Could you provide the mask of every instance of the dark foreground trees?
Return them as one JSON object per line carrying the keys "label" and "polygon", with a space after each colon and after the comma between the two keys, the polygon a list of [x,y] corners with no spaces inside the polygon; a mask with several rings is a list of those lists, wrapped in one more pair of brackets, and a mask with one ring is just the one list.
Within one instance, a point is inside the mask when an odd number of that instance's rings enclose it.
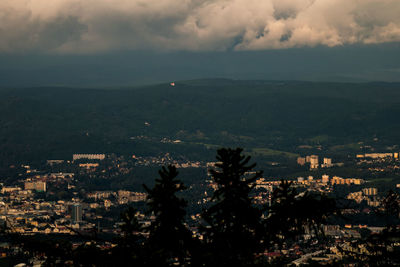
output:
{"label": "dark foreground trees", "polygon": [[122,222],[121,229],[121,236],[117,239],[118,246],[114,248],[111,252],[111,260],[115,266],[122,266],[124,263],[129,262],[133,265],[141,265],[144,261],[144,252],[143,244],[146,239],[143,234],[144,228],[139,222],[137,218],[137,210],[131,207],[121,213],[121,218]]}
{"label": "dark foreground trees", "polygon": [[343,247],[343,254],[348,262],[358,264],[355,266],[400,266],[400,230],[399,226],[400,222],[400,195],[394,191],[390,190],[382,201],[382,209],[380,213],[381,216],[385,217],[386,221],[386,227],[380,232],[371,234],[368,236],[354,242],[350,245]]}
{"label": "dark foreground trees", "polygon": [[168,166],[167,168],[163,167],[159,172],[160,178],[156,179],[156,183],[154,188],[150,189],[146,186],[144,186],[148,194],[147,200],[148,200],[149,213],[155,217],[148,229],[144,229],[149,235],[148,239],[145,243],[147,256],[144,263],[149,266],[164,266],[175,265],[184,266],[189,264],[188,260],[190,257],[190,250],[192,247],[192,240],[191,233],[185,223],[186,208],[187,202],[183,199],[177,196],[178,193],[186,188],[181,181],[177,179],[178,172],[174,166]]}
{"label": "dark foreground trees", "polygon": [[322,194],[312,193],[306,191],[300,194],[292,187],[292,183],[287,181],[282,180],[280,185],[273,191],[271,205],[268,209],[268,216],[264,221],[266,233],[266,237],[265,242],[267,242],[266,247],[271,247],[275,246],[280,247],[286,247],[291,242],[295,242],[298,237],[305,233],[310,235],[319,236],[323,235],[323,231],[322,226],[327,223],[329,217],[339,212],[336,206],[335,200]]}
{"label": "dark foreground trees", "polygon": [[202,241],[192,238],[185,222],[185,212],[186,202],[177,196],[180,191],[185,189],[184,185],[176,178],[178,173],[174,167],[170,166],[162,169],[153,189],[145,188],[149,194],[148,199],[149,211],[156,217],[147,231],[150,237],[143,243],[148,255],[146,264],[159,266],[176,264],[182,266],[252,266],[265,264],[263,253],[267,251],[274,251],[287,245],[288,240],[295,241],[297,237],[306,232],[310,234],[319,234],[321,225],[326,222],[327,217],[336,211],[334,201],[323,196],[305,193],[300,195],[290,187],[290,183],[282,181],[281,186],[274,190],[271,207],[257,206],[254,201],[254,188],[256,180],[261,177],[262,173],[254,170],[255,164],[250,164],[250,157],[242,155],[243,149],[223,149],[217,151],[217,162],[210,172],[215,189],[209,207],[203,211],[202,218],[199,228],[199,234],[203,237]]}
{"label": "dark foreground trees", "polygon": [[218,162],[210,172],[213,180],[217,186],[212,198],[212,205],[203,213],[203,217],[205,224],[203,227],[206,250],[205,261],[206,265],[216,264],[218,266],[247,266],[254,265],[255,261],[255,256],[262,251],[262,211],[253,205],[251,195],[250,195],[256,179],[261,177],[261,172],[256,172],[250,175],[249,173],[255,166],[255,164],[249,164],[250,157],[242,155],[242,149],[221,149],[217,151],[217,158]]}

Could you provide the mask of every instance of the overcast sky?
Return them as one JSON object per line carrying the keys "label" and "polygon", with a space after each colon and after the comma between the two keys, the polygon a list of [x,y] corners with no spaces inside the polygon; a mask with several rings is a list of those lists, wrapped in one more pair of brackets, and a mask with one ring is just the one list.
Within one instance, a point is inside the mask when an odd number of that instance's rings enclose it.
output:
{"label": "overcast sky", "polygon": [[[135,78],[131,79],[111,75],[117,66],[128,75],[130,70],[137,70],[142,66],[140,77],[148,82],[168,79],[160,76],[163,70],[157,64],[157,57],[162,61],[161,66],[171,69],[164,76],[171,75],[178,79],[211,76],[220,76],[244,78],[261,78],[304,79],[328,80],[338,76],[347,76],[354,80],[375,80],[400,81],[399,47],[400,39],[400,0],[394,0],[0,0],[0,78],[6,79],[0,85],[13,84],[13,77],[21,76],[26,84],[33,80],[27,76],[36,71],[36,84],[58,83],[54,77],[45,78],[46,70],[56,66],[60,68],[60,84],[65,84],[61,69],[65,68],[65,75],[72,75],[73,66],[78,65],[92,77],[93,82],[86,81],[90,84],[98,84],[95,57],[99,60],[96,64],[103,64],[112,58],[114,67],[108,70],[105,65],[101,71],[110,74],[110,79],[116,80],[112,84],[118,84],[118,78],[124,84],[134,83]],[[328,64],[337,56],[343,60],[325,67],[319,60],[324,60]],[[279,69],[273,73],[273,63],[262,62],[256,58],[272,61]],[[203,57],[210,58],[197,63],[192,61]],[[247,66],[231,66],[245,61]],[[280,59],[287,63],[286,68],[281,67]],[[380,57],[372,56],[376,52]],[[114,58],[120,58],[120,64]]]}

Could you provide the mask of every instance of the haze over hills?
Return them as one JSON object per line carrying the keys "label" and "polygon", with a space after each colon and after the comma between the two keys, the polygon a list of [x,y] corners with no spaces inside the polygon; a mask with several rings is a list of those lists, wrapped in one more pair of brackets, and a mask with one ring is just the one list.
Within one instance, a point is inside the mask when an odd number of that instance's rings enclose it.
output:
{"label": "haze over hills", "polygon": [[152,84],[174,80],[182,80],[212,77],[218,77],[231,79],[262,80],[296,80],[324,82],[328,81],[345,82],[368,82],[375,81],[400,82],[399,75],[399,43],[387,43],[378,45],[351,45],[335,47],[312,47],[258,51],[191,52],[187,51],[165,52],[144,51],[112,52],[101,54],[38,54],[33,53],[11,54],[0,54],[0,87],[9,87],[55,86],[82,87],[138,86],[146,84]]}
{"label": "haze over hills", "polygon": [[[176,82],[176,85],[162,84],[125,89],[87,89],[51,87],[42,88],[4,89],[0,91],[0,132],[1,137],[0,144],[1,158],[4,163],[14,160],[66,157],[76,152],[137,153],[150,153],[164,150],[173,151],[178,147],[182,151],[196,150],[201,151],[214,145],[222,145],[251,147],[262,147],[296,153],[300,145],[347,146],[357,149],[357,143],[374,140],[385,145],[397,144],[400,131],[400,83],[336,83],[281,81],[255,81],[215,79]],[[164,137],[174,140],[178,139],[185,142],[180,145],[162,144],[158,141]]]}

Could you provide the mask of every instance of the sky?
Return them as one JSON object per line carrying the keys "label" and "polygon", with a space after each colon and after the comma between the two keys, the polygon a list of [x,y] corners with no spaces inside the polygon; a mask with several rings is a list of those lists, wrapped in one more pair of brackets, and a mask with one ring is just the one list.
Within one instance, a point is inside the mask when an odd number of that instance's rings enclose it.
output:
{"label": "sky", "polygon": [[343,81],[367,81],[376,80],[400,82],[400,0],[50,0],[0,0],[0,86],[59,85],[88,86],[112,86],[149,83],[172,80],[218,77],[244,79],[275,79]]}

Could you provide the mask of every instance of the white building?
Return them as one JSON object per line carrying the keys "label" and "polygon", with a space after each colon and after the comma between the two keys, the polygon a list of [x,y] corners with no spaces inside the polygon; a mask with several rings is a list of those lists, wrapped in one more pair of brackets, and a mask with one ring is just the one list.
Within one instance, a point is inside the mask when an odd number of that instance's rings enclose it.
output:
{"label": "white building", "polygon": [[319,165],[319,160],[317,155],[311,155],[310,158],[310,169],[317,169]]}
{"label": "white building", "polygon": [[373,196],[377,195],[378,190],[376,189],[378,188],[363,188],[362,191],[364,195],[369,196]]}
{"label": "white building", "polygon": [[44,181],[28,181],[24,183],[25,190],[32,190],[46,192],[46,182]]}
{"label": "white building", "polygon": [[76,203],[71,206],[71,221],[74,223],[82,222],[82,208],[81,204],[77,203]]}
{"label": "white building", "polygon": [[321,167],[324,168],[328,168],[333,166],[332,161],[332,159],[330,158],[324,158],[323,160],[323,164],[321,164]]}
{"label": "white building", "polygon": [[392,158],[393,156],[393,154],[391,153],[368,153],[364,155],[366,156],[364,157],[369,158],[378,159],[389,158],[387,157]]}
{"label": "white building", "polygon": [[105,154],[73,154],[73,158],[74,162],[76,160],[82,159],[97,160],[104,160],[105,158]]}
{"label": "white building", "polygon": [[327,184],[329,181],[329,176],[325,174],[326,175],[322,175],[322,180],[321,178],[322,182],[323,183]]}

